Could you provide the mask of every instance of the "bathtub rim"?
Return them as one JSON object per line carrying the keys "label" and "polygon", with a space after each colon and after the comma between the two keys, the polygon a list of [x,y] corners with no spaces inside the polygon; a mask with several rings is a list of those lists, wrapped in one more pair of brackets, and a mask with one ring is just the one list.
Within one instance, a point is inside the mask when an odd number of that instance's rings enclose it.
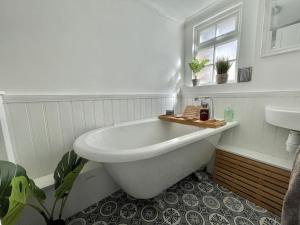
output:
{"label": "bathtub rim", "polygon": [[115,149],[105,150],[102,148],[97,147],[97,148],[90,145],[85,142],[86,137],[97,132],[105,130],[114,129],[120,127],[152,122],[161,121],[157,118],[151,118],[153,119],[148,119],[128,122],[116,124],[112,126],[108,127],[95,129],[87,132],[77,138],[74,143],[73,147],[76,153],[82,157],[96,162],[109,163],[117,163],[130,162],[152,158],[169,152],[197,141],[200,141],[209,137],[220,133],[231,128],[238,126],[239,123],[236,121],[227,123],[226,125],[218,128],[206,128],[175,138],[152,145],[137,148],[129,149]]}

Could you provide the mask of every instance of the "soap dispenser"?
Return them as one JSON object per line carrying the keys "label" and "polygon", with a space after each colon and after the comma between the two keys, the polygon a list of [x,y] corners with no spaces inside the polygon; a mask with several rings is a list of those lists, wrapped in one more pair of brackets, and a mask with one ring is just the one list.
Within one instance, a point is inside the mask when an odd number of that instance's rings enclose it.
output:
{"label": "soap dispenser", "polygon": [[232,106],[228,105],[230,106],[227,106],[224,110],[224,120],[227,122],[233,122],[234,116],[234,112],[232,108]]}
{"label": "soap dispenser", "polygon": [[200,119],[201,121],[205,121],[209,120],[210,114],[208,106],[208,103],[207,103],[203,101],[201,103],[202,108],[200,110]]}

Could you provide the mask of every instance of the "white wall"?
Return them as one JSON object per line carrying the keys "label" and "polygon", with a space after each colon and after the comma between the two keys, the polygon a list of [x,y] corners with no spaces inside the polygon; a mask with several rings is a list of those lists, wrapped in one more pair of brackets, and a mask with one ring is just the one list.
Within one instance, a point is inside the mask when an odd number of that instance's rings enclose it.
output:
{"label": "white wall", "polygon": [[53,0],[49,1],[31,0],[0,0],[0,89],[12,93],[67,93],[81,93],[166,92],[174,89],[178,80],[173,77],[179,75],[182,46],[182,26],[166,18],[141,2],[134,0],[89,0],[85,1],[77,0]]}
{"label": "white wall", "polygon": [[[300,92],[294,93],[289,92],[287,93],[275,92],[271,93],[265,92],[267,93],[246,93],[238,95],[236,94],[213,94],[215,106],[215,114],[217,118],[224,118],[224,108],[230,105],[234,110],[234,114],[235,120],[239,121],[239,126],[224,133],[220,142],[219,145],[223,150],[233,151],[237,149],[240,154],[248,152],[255,152],[263,154],[268,159],[274,158],[272,165],[290,169],[294,157],[294,153],[287,153],[285,143],[289,134],[289,130],[276,127],[265,122],[265,116],[264,111],[266,105],[283,106],[291,107],[292,106],[300,108]],[[183,98],[183,106],[190,104],[198,104],[194,100],[194,95],[192,94]],[[264,157],[259,160],[264,161]],[[265,161],[267,163],[270,161]]]}
{"label": "white wall", "polygon": [[[9,129],[13,147],[17,162],[25,167],[31,177],[38,178],[52,173],[62,154],[71,149],[75,138],[87,131],[95,128],[108,126],[115,123],[154,117],[177,104],[173,95],[169,95],[180,87],[182,67],[182,25],[169,19],[140,1],[132,0],[53,0],[49,1],[31,0],[0,0],[0,90],[8,93],[4,97],[5,107],[8,117]],[[74,189],[74,194],[66,208],[66,217],[100,200],[118,188],[107,174],[101,165],[99,168],[81,176]],[[25,212],[20,223],[41,224],[40,218],[29,211]],[[7,158],[0,148],[0,159]],[[46,191],[50,196],[54,189],[50,188]]]}
{"label": "white wall", "polygon": [[260,51],[263,32],[263,16],[264,12],[263,1],[255,0],[243,0],[242,32],[240,43],[239,66],[253,66],[253,81],[248,83],[217,85],[194,87],[187,87],[191,85],[191,74],[187,65],[192,57],[192,43],[193,26],[205,19],[239,2],[234,0],[228,0],[219,5],[204,12],[199,16],[192,19],[185,24],[184,32],[185,38],[184,42],[185,54],[185,85],[187,86],[182,88],[183,100],[183,107],[188,104],[194,104],[193,98],[197,96],[211,96],[215,97],[216,116],[223,117],[224,108],[228,105],[232,105],[235,111],[236,118],[240,123],[239,127],[225,133],[220,144],[229,150],[238,149],[265,154],[267,156],[273,156],[285,165],[291,165],[294,155],[288,154],[285,150],[285,144],[288,134],[288,130],[280,128],[267,124],[264,117],[264,107],[269,104],[276,106],[299,107],[300,73],[300,69],[298,65],[300,57],[300,51],[286,54],[263,58],[260,57]]}
{"label": "white wall", "polygon": [[34,178],[38,178],[52,173],[58,162],[64,153],[72,149],[74,140],[84,133],[93,129],[110,126],[117,123],[156,117],[162,114],[167,109],[173,109],[174,107],[178,110],[179,106],[175,96],[169,95],[102,95],[88,96],[84,95],[64,96],[36,96],[4,96],[4,103],[6,111],[15,157],[18,163],[26,168],[30,177]]}
{"label": "white wall", "polygon": [[[298,64],[300,56],[300,51],[296,52],[269,57],[261,58],[260,53],[263,32],[262,31],[263,27],[264,1],[254,0],[243,0],[242,36],[241,37],[239,59],[239,67],[249,66],[253,66],[253,82],[230,85],[231,84],[206,86],[198,88],[193,88],[193,92],[196,89],[198,93],[233,92],[234,91],[255,91],[278,90],[299,90],[300,76],[299,77],[300,70]],[[193,26],[205,18],[207,18],[213,15],[218,11],[221,11],[233,4],[232,5],[240,1],[232,0],[228,0],[214,8],[202,13],[201,15],[187,22],[184,29],[185,41],[184,39],[185,58],[184,62],[185,68],[185,83],[187,86],[191,86],[191,73],[187,65],[187,63],[192,59],[192,44]]]}

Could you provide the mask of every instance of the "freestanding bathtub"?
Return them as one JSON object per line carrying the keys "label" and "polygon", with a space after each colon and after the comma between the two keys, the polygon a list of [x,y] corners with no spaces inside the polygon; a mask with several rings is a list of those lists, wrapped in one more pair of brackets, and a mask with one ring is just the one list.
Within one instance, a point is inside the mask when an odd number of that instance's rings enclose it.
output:
{"label": "freestanding bathtub", "polygon": [[120,187],[126,192],[135,198],[146,199],[154,197],[165,189],[169,187],[196,170],[207,165],[214,152],[215,146],[219,141],[222,132],[237,125],[237,122],[229,123],[221,128],[213,129],[209,128],[205,129],[162,121],[158,119],[149,119],[145,120],[125,123],[106,128],[94,130],[84,134],[77,139],[74,144],[74,148],[76,153],[81,156],[92,161],[102,162],[106,170]]}

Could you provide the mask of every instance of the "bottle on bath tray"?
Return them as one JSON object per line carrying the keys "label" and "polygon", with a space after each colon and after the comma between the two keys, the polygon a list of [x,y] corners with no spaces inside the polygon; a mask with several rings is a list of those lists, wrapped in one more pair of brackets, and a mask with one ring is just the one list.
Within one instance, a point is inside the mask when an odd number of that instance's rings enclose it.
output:
{"label": "bottle on bath tray", "polygon": [[224,120],[227,122],[233,122],[234,116],[234,112],[231,105],[227,106],[224,110]]}
{"label": "bottle on bath tray", "polygon": [[210,114],[208,106],[208,103],[204,102],[201,103],[202,108],[200,110],[200,119],[201,121],[205,121],[209,120]]}

